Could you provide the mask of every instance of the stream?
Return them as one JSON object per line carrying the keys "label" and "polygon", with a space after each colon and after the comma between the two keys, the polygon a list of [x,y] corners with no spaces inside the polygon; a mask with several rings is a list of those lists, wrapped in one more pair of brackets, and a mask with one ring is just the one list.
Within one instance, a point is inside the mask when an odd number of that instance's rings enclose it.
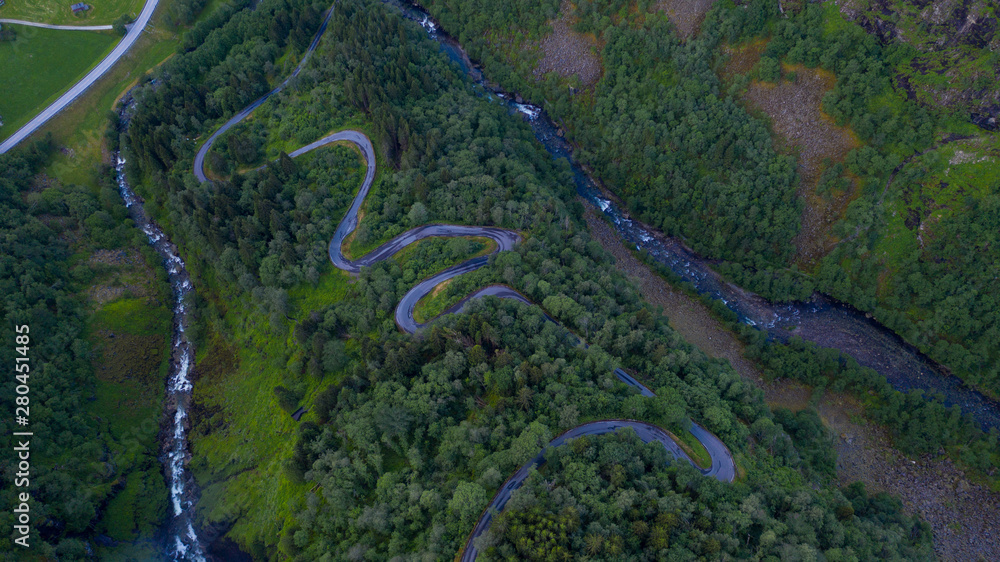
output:
{"label": "stream", "polygon": [[710,266],[711,262],[688,249],[680,240],[662,235],[631,219],[626,211],[602,192],[596,181],[573,159],[573,147],[558,134],[559,129],[540,107],[515,101],[521,99],[490,84],[457,41],[441,30],[426,10],[417,5],[390,2],[402,11],[404,16],[419,23],[451,59],[473,80],[484,96],[522,115],[539,141],[554,158],[566,158],[571,165],[578,194],[608,217],[618,234],[638,250],[646,250],[650,256],[682,279],[691,283],[699,293],[721,301],[739,317],[740,321],[764,331],[775,340],[785,342],[796,335],[821,347],[837,349],[884,376],[895,389],[902,391],[920,390],[927,394],[938,394],[946,406],[957,405],[985,430],[1000,428],[1000,404],[970,387],[887,328],[854,308],[817,292],[806,302],[772,303],[725,280]]}
{"label": "stream", "polygon": [[[116,163],[116,176],[120,194],[126,206],[129,216],[143,233],[154,250],[160,255],[175,297],[173,309],[173,330],[170,365],[164,404],[164,416],[160,433],[161,452],[160,459],[164,466],[165,478],[169,488],[171,516],[167,529],[168,533],[167,555],[169,559],[202,562],[206,559],[193,523],[193,509],[197,499],[193,476],[186,469],[190,456],[187,441],[187,434],[190,428],[189,412],[193,388],[191,377],[194,358],[194,348],[186,333],[190,322],[189,303],[193,288],[189,275],[175,245],[168,239],[162,230],[147,214],[141,197],[137,196],[127,181],[124,172],[126,160],[117,151],[114,155]],[[127,122],[127,113],[132,104],[126,104],[121,114],[123,122]]]}

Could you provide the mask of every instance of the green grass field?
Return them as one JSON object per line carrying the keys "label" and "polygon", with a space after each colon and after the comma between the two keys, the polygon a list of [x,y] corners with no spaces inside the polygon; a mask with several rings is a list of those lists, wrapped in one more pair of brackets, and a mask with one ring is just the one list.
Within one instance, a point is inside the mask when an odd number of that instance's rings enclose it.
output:
{"label": "green grass field", "polygon": [[5,6],[0,7],[0,18],[7,19],[18,19],[32,22],[63,25],[109,25],[118,17],[123,14],[137,16],[144,4],[144,0],[84,0],[92,9],[77,15],[73,14],[71,7],[75,2],[68,0],[6,0]]}
{"label": "green grass field", "polygon": [[46,169],[46,173],[67,183],[83,185],[93,184],[102,160],[102,147],[105,141],[102,132],[107,123],[106,116],[126,90],[136,83],[141,76],[171,56],[175,51],[178,40],[176,35],[158,27],[144,33],[128,53],[85,93],[36,132],[31,138],[36,139],[47,133],[51,132],[57,145],[64,146],[70,150],[55,153]]}
{"label": "green grass field", "polygon": [[[893,271],[913,253],[922,249],[918,235],[926,239],[934,236],[936,225],[956,212],[962,212],[966,198],[980,199],[990,195],[991,187],[1000,182],[1000,167],[996,166],[1000,150],[1000,139],[992,135],[983,135],[969,140],[950,143],[913,159],[901,172],[886,200],[884,212],[886,224],[883,233],[872,252],[882,257],[884,265]],[[908,182],[905,178],[907,173],[915,169],[923,170],[920,175]]]}
{"label": "green grass field", "polygon": [[[99,266],[91,286],[127,287],[125,295],[109,302],[93,303],[94,311],[88,319],[85,336],[92,346],[95,377],[92,398],[83,406],[87,415],[92,417],[100,431],[108,434],[114,444],[110,465],[114,467],[114,474],[103,487],[108,499],[96,523],[97,529],[115,540],[129,542],[140,538],[149,539],[166,515],[168,491],[156,456],[159,450],[158,438],[165,382],[169,366],[172,314],[168,306],[168,289],[156,279],[153,268],[157,265],[146,262],[138,266],[124,264]],[[149,291],[158,296],[133,296],[133,289],[142,293]],[[83,260],[78,260],[78,267],[90,267]]]}
{"label": "green grass field", "polygon": [[[202,496],[198,507],[199,517],[205,521],[222,525],[236,522],[227,535],[252,552],[255,544],[274,544],[278,535],[296,512],[304,508],[309,484],[290,481],[282,465],[291,454],[296,438],[297,423],[279,407],[272,390],[275,386],[302,383],[303,390],[302,404],[308,406],[317,392],[335,381],[339,375],[326,375],[322,379],[296,374],[295,364],[301,360],[301,352],[293,342],[291,320],[283,328],[284,334],[275,333],[267,317],[259,312],[250,298],[242,297],[229,303],[222,330],[231,334],[224,340],[218,332],[210,337],[211,342],[199,348],[197,368],[200,377],[194,391],[196,408],[205,413],[191,435],[192,458],[190,467],[200,486]],[[299,320],[314,306],[333,302],[344,297],[350,277],[341,271],[328,271],[322,275],[317,289],[304,285],[289,291],[293,305],[291,316]],[[307,413],[303,420],[312,420],[312,413]]]}
{"label": "green grass field", "polygon": [[0,138],[8,137],[88,72],[121,39],[110,32],[85,32],[52,30],[22,26],[14,26],[18,34],[16,41],[0,43],[0,69],[3,69],[4,95],[0,97],[0,111],[4,124],[0,129]]}
{"label": "green grass field", "polygon": [[[119,542],[110,547],[94,547],[98,559],[116,561],[161,559],[161,544],[150,537],[168,511],[167,490],[156,455],[160,447],[157,441],[172,324],[165,294],[156,302],[128,296],[94,307],[88,321],[86,336],[95,347],[95,370],[97,374],[91,399],[83,406],[85,415],[93,416],[101,429],[111,435],[117,447],[113,452],[116,472],[112,481],[101,485],[98,493],[109,494],[95,522],[94,530]],[[44,173],[66,184],[76,184],[93,191],[99,184],[98,176],[104,156],[106,115],[123,93],[140,79],[142,75],[174,54],[181,33],[165,29],[161,22],[168,3],[162,3],[153,18],[153,24],[121,60],[76,101],[43,126],[32,138],[51,132],[57,145],[64,149],[55,153]],[[6,137],[85,73],[119,41],[112,33],[47,30],[18,26],[20,45],[0,44],[0,67],[5,75],[0,111],[9,126],[0,129],[0,138]],[[144,283],[134,271],[121,272],[118,267],[111,276],[93,281],[111,285]],[[7,75],[22,77],[19,87],[8,89]],[[18,108],[26,115],[14,123],[10,107]],[[29,94],[30,88],[48,88],[44,95]],[[76,263],[89,258],[89,253],[75,255]],[[2,7],[0,17],[16,17]],[[160,266],[157,259],[149,265],[156,270]],[[142,1],[130,2],[140,9]],[[46,73],[40,69],[61,69]],[[105,23],[91,20],[88,24]]]}
{"label": "green grass field", "polygon": [[[107,123],[106,116],[119,98],[145,74],[174,54],[179,40],[179,34],[165,28],[162,21],[166,3],[161,3],[152,17],[152,23],[126,54],[86,92],[36,132],[30,140],[37,139],[50,132],[56,145],[67,148],[53,155],[45,173],[64,182],[82,185],[94,185],[103,159],[102,147],[105,143],[103,132]],[[0,130],[0,137],[11,133]]]}

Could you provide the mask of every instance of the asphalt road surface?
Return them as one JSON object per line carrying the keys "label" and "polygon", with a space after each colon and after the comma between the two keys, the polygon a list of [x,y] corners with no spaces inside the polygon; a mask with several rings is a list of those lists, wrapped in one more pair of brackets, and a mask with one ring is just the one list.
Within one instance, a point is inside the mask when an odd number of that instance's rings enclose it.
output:
{"label": "asphalt road surface", "polygon": [[[521,239],[520,235],[511,230],[493,227],[434,224],[413,228],[396,237],[356,260],[349,260],[342,252],[343,241],[357,228],[358,214],[374,180],[376,166],[373,147],[370,141],[362,132],[347,130],[330,135],[290,154],[292,158],[335,141],[348,141],[354,143],[366,158],[367,170],[362,184],[347,213],[340,223],[329,245],[329,256],[334,267],[352,273],[358,273],[362,267],[367,267],[391,257],[409,245],[429,237],[486,237],[494,241],[496,246],[491,254],[511,250]],[[457,276],[480,268],[488,263],[489,256],[481,256],[448,268],[421,282],[406,293],[395,309],[395,319],[398,326],[407,333],[413,333],[423,326],[413,319],[413,311],[418,301],[440,283]],[[460,306],[472,298],[490,295],[506,298],[512,298],[530,304],[529,300],[512,289],[497,285],[482,289],[464,299]]]}
{"label": "asphalt road surface", "polygon": [[[396,237],[356,260],[349,260],[342,252],[343,241],[357,228],[359,210],[371,187],[375,174],[374,149],[369,139],[361,132],[349,130],[332,134],[291,153],[290,157],[295,157],[337,141],[351,142],[358,147],[366,159],[367,171],[359,191],[329,244],[329,255],[332,263],[339,269],[353,273],[391,257],[410,244],[431,236],[487,236],[498,244],[493,253],[512,249],[521,239],[516,232],[500,228],[435,224],[414,228]],[[546,449],[564,444],[574,438],[587,435],[600,435],[631,427],[644,442],[660,442],[673,457],[690,463],[705,475],[730,483],[735,479],[735,464],[730,452],[723,442],[698,424],[692,424],[690,431],[703,445],[711,457],[711,466],[706,469],[699,468],[666,431],[652,424],[631,420],[602,420],[577,426],[554,439],[538,455],[515,472],[497,493],[473,529],[462,555],[462,561],[476,560],[478,553],[473,541],[488,530],[495,514],[502,511],[514,490],[522,486],[532,467],[543,463]],[[405,294],[395,309],[395,321],[402,330],[412,334],[425,325],[416,322],[412,315],[416,303],[443,281],[480,268],[488,263],[489,256],[480,256],[446,269],[420,282]],[[514,289],[501,285],[491,285],[471,293],[441,315],[460,312],[468,301],[488,295],[516,300],[529,305],[534,304]],[[621,368],[613,372],[621,381],[638,389],[641,395],[651,397],[656,395]]]}
{"label": "asphalt road surface", "polygon": [[131,48],[143,32],[160,0],[147,0],[139,16],[123,38],[115,48],[82,79],[25,125],[0,144],[0,154],[6,152],[36,131],[50,119],[68,106],[88,89],[104,74]]}
{"label": "asphalt road surface", "polygon": [[[353,273],[391,257],[407,246],[427,237],[481,236],[490,238],[498,244],[493,253],[512,249],[521,239],[516,232],[500,228],[436,224],[414,228],[396,237],[356,260],[349,260],[342,252],[343,242],[357,227],[360,208],[371,187],[375,174],[374,149],[369,139],[360,131],[346,130],[325,137],[290,154],[292,158],[337,141],[346,141],[355,144],[365,157],[367,166],[366,175],[352,204],[339,225],[329,245],[329,255],[332,263],[339,269]],[[495,514],[503,510],[512,492],[522,486],[532,467],[543,463],[546,449],[564,444],[574,438],[587,435],[600,435],[631,427],[644,442],[660,442],[673,457],[690,463],[707,476],[731,483],[735,477],[735,464],[731,454],[722,441],[699,425],[692,424],[690,431],[708,451],[712,461],[709,469],[699,468],[665,430],[649,423],[631,420],[602,420],[577,426],[554,439],[538,455],[515,472],[497,493],[473,529],[462,555],[462,561],[476,560],[478,553],[473,541],[488,530]],[[480,268],[488,263],[489,256],[480,256],[446,269],[420,282],[405,294],[395,309],[395,321],[402,330],[412,334],[425,325],[416,322],[412,315],[416,303],[443,281]],[[459,313],[468,301],[488,295],[516,300],[529,305],[534,304],[514,289],[501,285],[490,285],[472,293],[441,314]],[[621,368],[613,372],[621,381],[638,389],[641,395],[651,397],[656,395]]]}
{"label": "asphalt road surface", "polygon": [[[690,431],[702,444],[710,454],[712,461],[711,468],[705,469],[698,467],[665,430],[652,424],[633,420],[601,420],[580,425],[569,430],[555,438],[535,457],[520,467],[504,484],[492,500],[471,533],[461,557],[462,562],[471,562],[477,558],[478,550],[474,544],[474,540],[488,531],[495,514],[500,514],[514,491],[521,487],[529,475],[531,468],[544,464],[546,450],[563,445],[578,437],[607,434],[628,428],[633,430],[644,443],[659,442],[674,458],[690,463],[706,475],[724,482],[732,482],[735,477],[735,464],[728,448],[715,436],[697,424],[692,424]],[[617,369],[613,372],[624,382],[639,389],[643,396],[651,397],[656,395],[621,369]]]}
{"label": "asphalt road surface", "polygon": [[[509,250],[521,239],[517,232],[500,228],[453,225],[426,225],[412,229],[387,242],[358,260],[349,260],[342,252],[343,241],[357,228],[359,210],[373,183],[376,168],[374,149],[366,135],[357,131],[345,130],[324,137],[289,154],[293,158],[338,141],[352,142],[364,155],[367,166],[365,178],[347,213],[339,225],[329,246],[329,257],[336,268],[357,274],[361,269],[389,258],[407,246],[428,237],[487,237],[497,243],[493,253]],[[194,161],[193,172],[200,182],[208,181],[204,168],[204,159],[217,138],[248,116],[274,94],[280,91],[297,76],[318,44],[333,13],[332,5],[305,54],[291,75],[275,88],[236,114],[211,135],[198,151]],[[488,256],[481,256],[447,269],[422,282],[408,292],[397,306],[395,314],[396,321],[400,328],[412,334],[423,325],[414,321],[412,313],[417,302],[437,285],[446,280],[481,267],[488,262]],[[503,298],[513,298],[529,304],[527,299],[512,289],[501,286],[492,286],[480,290],[464,299],[460,305],[471,299],[489,294]]]}
{"label": "asphalt road surface", "polygon": [[91,26],[83,25],[57,25],[33,22],[14,19],[0,19],[0,23],[21,25],[48,29],[61,30],[86,31],[101,31],[114,29],[112,25],[95,25]]}
{"label": "asphalt road surface", "polygon": [[[307,50],[294,70],[285,80],[272,90],[239,112],[231,118],[209,137],[196,154],[193,171],[199,182],[207,181],[204,171],[204,159],[216,139],[248,116],[258,107],[273,95],[279,92],[292,80],[298,75],[316,48],[322,35],[325,31],[332,16],[334,7],[331,6]],[[293,152],[290,156],[294,157],[334,141],[348,139],[337,139],[329,140],[334,134]],[[372,165],[372,174],[374,173]]]}

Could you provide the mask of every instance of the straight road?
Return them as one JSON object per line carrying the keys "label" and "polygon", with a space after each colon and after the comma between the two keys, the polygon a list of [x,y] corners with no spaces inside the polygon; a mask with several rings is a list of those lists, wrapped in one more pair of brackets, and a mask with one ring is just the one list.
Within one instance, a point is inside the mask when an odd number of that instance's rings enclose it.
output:
{"label": "straight road", "polygon": [[77,26],[79,25],[57,25],[33,22],[14,19],[4,19],[0,18],[0,24],[12,24],[49,29],[60,30],[85,31],[97,31],[112,30],[114,26],[110,25]]}
{"label": "straight road", "polygon": [[116,63],[134,44],[143,32],[160,0],[147,0],[139,16],[123,38],[115,48],[82,79],[74,85],[54,102],[17,131],[0,144],[0,154],[5,153],[35,132],[50,119],[68,106],[88,89]]}

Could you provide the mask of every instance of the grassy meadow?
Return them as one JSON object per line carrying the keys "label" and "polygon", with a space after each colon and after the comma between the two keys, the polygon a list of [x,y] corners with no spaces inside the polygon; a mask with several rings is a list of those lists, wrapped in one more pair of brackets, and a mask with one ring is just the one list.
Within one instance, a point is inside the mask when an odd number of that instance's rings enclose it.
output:
{"label": "grassy meadow", "polygon": [[34,22],[61,25],[109,25],[118,17],[123,14],[137,16],[144,4],[144,0],[84,0],[92,8],[79,14],[73,14],[71,7],[75,2],[67,0],[6,0],[5,6],[0,7],[0,18],[7,19],[17,19]]}
{"label": "grassy meadow", "polygon": [[0,130],[0,138],[8,137],[83,76],[118,43],[120,38],[111,32],[84,32],[52,30],[18,25],[13,27],[17,30],[17,38],[11,42],[0,42],[0,65],[4,75],[3,94],[0,98],[0,114],[4,123]]}

